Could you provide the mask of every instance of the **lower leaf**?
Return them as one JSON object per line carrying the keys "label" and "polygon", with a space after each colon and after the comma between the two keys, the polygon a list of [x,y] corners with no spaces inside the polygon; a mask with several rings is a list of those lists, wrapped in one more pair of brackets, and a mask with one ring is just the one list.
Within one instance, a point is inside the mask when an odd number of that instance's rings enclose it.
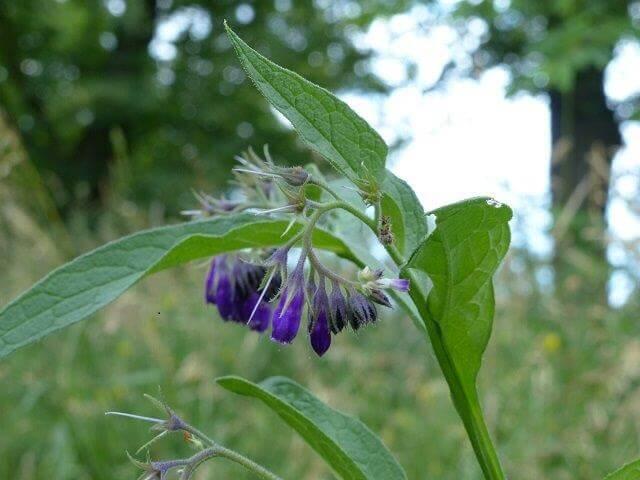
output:
{"label": "lower leaf", "polygon": [[230,376],[217,379],[218,383],[227,390],[243,395],[259,399],[275,412],[305,440],[332,468],[342,479],[383,480],[406,479],[406,474],[382,442],[368,427],[358,420],[329,407],[300,385],[285,377],[271,377],[258,384],[253,383],[240,377]]}

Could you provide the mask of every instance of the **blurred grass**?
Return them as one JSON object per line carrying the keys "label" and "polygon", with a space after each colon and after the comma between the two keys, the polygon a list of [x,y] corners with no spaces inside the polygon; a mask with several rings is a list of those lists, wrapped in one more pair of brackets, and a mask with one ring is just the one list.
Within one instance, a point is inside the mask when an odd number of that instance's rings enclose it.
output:
{"label": "blurred grass", "polygon": [[[380,323],[357,334],[340,334],[325,359],[316,359],[302,334],[293,347],[283,348],[236,325],[222,323],[201,301],[204,266],[196,264],[150,277],[96,317],[19,351],[0,363],[0,479],[94,479],[135,478],[137,473],[125,457],[125,450],[133,452],[150,437],[148,425],[102,415],[109,409],[156,415],[141,394],[161,392],[183,416],[221,442],[252,457],[288,479],[329,479],[332,474],[310,449],[261,404],[223,391],[213,381],[216,376],[235,374],[257,381],[271,375],[286,375],[303,384],[334,407],[357,416],[381,436],[406,469],[410,479],[480,479],[480,473],[432,353],[410,321],[401,315],[388,315]],[[535,263],[524,252],[513,252],[498,281],[498,309],[492,338],[479,381],[483,403],[507,473],[514,478],[595,479],[640,454],[640,330],[637,298],[619,311],[591,304],[589,298],[578,304],[559,304],[533,282]],[[0,184],[0,304],[4,304],[68,256],[56,232],[38,220],[15,192],[15,184],[7,176]],[[71,218],[68,229],[75,250],[84,251],[117,236],[161,222],[159,211],[142,212],[124,201],[114,200],[109,212],[91,221],[79,214]],[[251,478],[235,466],[221,459],[203,466],[198,478]],[[187,455],[190,447],[178,436],[153,447],[154,458]]]}
{"label": "blurred grass", "polygon": [[[447,390],[428,348],[408,319],[390,315],[376,326],[357,334],[340,335],[326,358],[316,359],[302,335],[292,348],[282,348],[236,325],[222,323],[201,301],[202,266],[193,265],[151,277],[96,317],[22,350],[0,363],[0,405],[2,433],[0,437],[0,478],[31,479],[81,479],[134,478],[135,473],[123,451],[134,451],[150,436],[146,425],[102,416],[109,409],[155,414],[141,396],[159,389],[179,412],[222,442],[249,455],[288,478],[332,478],[323,463],[263,405],[224,392],[212,382],[216,376],[235,373],[256,381],[271,375],[287,375],[304,384],[331,405],[359,417],[381,435],[405,467],[410,478],[479,478],[479,473],[459,421],[449,401]],[[483,401],[506,468],[515,478],[595,479],[639,453],[640,347],[637,304],[615,312],[591,305],[556,305],[549,297],[504,289],[525,281],[510,278],[509,268],[502,271],[499,307],[494,334],[481,376]],[[3,241],[11,255],[2,256],[2,304],[61,261],[53,241],[32,223]],[[198,478],[251,478],[225,461],[208,464]],[[154,448],[154,454],[171,457],[188,453],[188,447],[178,438]],[[86,247],[115,233],[105,226],[91,238],[80,226],[72,238]]]}

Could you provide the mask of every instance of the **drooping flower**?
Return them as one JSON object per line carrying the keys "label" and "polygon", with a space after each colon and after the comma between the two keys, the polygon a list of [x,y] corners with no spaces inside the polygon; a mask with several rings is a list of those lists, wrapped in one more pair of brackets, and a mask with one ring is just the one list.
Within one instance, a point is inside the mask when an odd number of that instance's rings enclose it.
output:
{"label": "drooping flower", "polygon": [[[260,291],[261,283],[266,271],[265,267],[248,263],[233,255],[219,255],[213,259],[205,281],[205,301],[217,306],[220,316],[223,320],[247,324],[252,330],[263,331],[268,328],[271,317],[271,307],[264,298]],[[279,283],[279,276],[275,283]]]}
{"label": "drooping flower", "polygon": [[336,334],[342,331],[348,322],[349,312],[349,308],[344,296],[341,288],[338,282],[334,281],[332,283],[332,289],[329,300],[329,304],[330,320],[331,320],[330,327],[332,333]]}
{"label": "drooping flower", "polygon": [[376,308],[372,301],[359,292],[353,289],[350,289],[348,298],[350,315],[348,319],[351,326],[354,330],[358,330],[361,326],[373,323],[377,320],[378,313]]}
{"label": "drooping flower", "polygon": [[214,257],[210,263],[210,267],[206,276],[205,281],[205,302],[211,304],[215,304],[215,290],[214,283],[216,272],[216,268],[218,261],[218,257]]}
{"label": "drooping flower", "polygon": [[247,324],[251,329],[261,333],[265,331],[269,326],[272,314],[272,310],[270,305],[260,299],[260,295],[256,292],[252,292],[245,300],[242,305],[241,310],[242,318],[246,318],[248,323]]}
{"label": "drooping flower", "polygon": [[291,343],[296,336],[299,329],[300,323],[305,301],[304,268],[304,257],[301,257],[298,262],[294,270],[287,279],[284,287],[280,295],[278,304],[275,309],[272,321],[273,325],[272,330],[271,339],[279,343],[286,344]]}
{"label": "drooping flower", "polygon": [[329,324],[329,302],[325,288],[324,280],[322,277],[318,287],[314,292],[312,307],[309,312],[309,321],[308,326],[311,346],[318,356],[324,355],[331,345],[331,334]]}

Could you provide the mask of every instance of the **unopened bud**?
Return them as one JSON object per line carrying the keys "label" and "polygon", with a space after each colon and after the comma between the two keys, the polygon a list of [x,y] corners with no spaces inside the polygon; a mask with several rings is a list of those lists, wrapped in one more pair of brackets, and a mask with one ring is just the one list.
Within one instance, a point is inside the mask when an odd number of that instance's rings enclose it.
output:
{"label": "unopened bud", "polygon": [[284,181],[290,185],[295,187],[299,187],[304,185],[308,182],[310,178],[310,174],[303,168],[299,166],[294,167],[278,169],[278,173]]}
{"label": "unopened bud", "polygon": [[391,221],[389,217],[385,215],[382,215],[380,221],[378,228],[378,237],[382,244],[386,245],[390,245],[394,243],[394,237],[393,233],[391,229]]}

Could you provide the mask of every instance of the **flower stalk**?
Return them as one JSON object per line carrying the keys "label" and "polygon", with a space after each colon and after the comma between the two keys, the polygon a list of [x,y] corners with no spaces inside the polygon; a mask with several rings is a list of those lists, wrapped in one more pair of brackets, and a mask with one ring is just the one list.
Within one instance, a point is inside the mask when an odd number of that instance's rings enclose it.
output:
{"label": "flower stalk", "polygon": [[153,443],[171,432],[183,432],[192,444],[201,450],[187,458],[157,461],[142,462],[129,456],[133,463],[144,471],[138,480],[165,480],[172,471],[178,471],[180,475],[180,480],[191,480],[198,467],[208,460],[218,457],[225,458],[242,466],[247,470],[255,474],[257,478],[268,480],[282,480],[279,476],[245,456],[233,450],[218,443],[204,433],[181,418],[166,403],[148,395],[144,396],[166,412],[167,418],[162,419],[121,412],[106,411],[106,415],[113,415],[153,423],[152,430],[160,430],[161,433],[141,447],[136,453],[149,447]]}

